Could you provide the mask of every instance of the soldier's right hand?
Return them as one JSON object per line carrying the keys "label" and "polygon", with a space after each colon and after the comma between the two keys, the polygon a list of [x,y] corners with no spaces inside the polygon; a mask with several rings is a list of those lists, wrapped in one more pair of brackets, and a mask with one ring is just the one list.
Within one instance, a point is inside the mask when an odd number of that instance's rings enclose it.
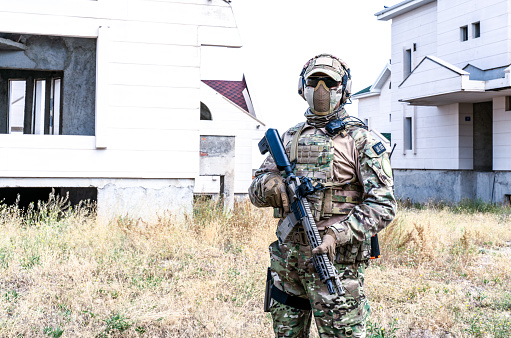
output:
{"label": "soldier's right hand", "polygon": [[271,174],[267,174],[264,178],[263,184],[264,190],[263,194],[266,201],[271,207],[278,208],[282,208],[286,214],[290,212],[289,205],[289,200],[288,196],[286,192],[286,185],[284,179],[278,174]]}

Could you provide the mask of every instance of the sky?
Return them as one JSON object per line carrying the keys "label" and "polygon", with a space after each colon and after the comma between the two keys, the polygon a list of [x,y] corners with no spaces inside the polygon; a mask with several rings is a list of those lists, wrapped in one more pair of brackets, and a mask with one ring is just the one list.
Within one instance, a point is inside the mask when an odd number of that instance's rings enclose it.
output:
{"label": "sky", "polygon": [[[305,119],[303,115],[308,105],[297,93],[298,78],[304,64],[315,55],[323,53],[330,53],[344,60],[351,69],[353,93],[373,84],[390,59],[390,21],[378,21],[374,14],[399,2],[399,0],[274,0],[232,0],[231,4],[242,41],[238,66],[246,76],[247,84],[258,118],[270,128],[277,128],[281,133]],[[349,114],[357,116],[357,104],[345,106]]]}

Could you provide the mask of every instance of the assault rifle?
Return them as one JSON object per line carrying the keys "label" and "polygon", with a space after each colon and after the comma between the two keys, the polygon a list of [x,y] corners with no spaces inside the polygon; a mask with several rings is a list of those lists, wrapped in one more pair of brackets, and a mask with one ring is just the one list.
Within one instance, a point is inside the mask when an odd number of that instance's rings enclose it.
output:
{"label": "assault rifle", "polygon": [[[278,130],[269,128],[266,132],[265,135],[258,144],[261,154],[265,154],[269,151],[275,162],[278,169],[285,172],[285,179],[288,195],[290,199],[290,208],[291,212],[283,221],[277,230],[277,237],[281,243],[285,240],[296,224],[301,224],[305,232],[308,244],[312,250],[322,244],[322,239],[319,234],[306,197],[321,188],[315,187],[309,178],[296,176],[293,172],[293,166],[290,162],[283,145]],[[339,274],[326,254],[313,255],[312,260],[314,267],[320,278],[320,280],[326,283],[329,293],[334,294],[343,295],[345,292],[339,278]]]}

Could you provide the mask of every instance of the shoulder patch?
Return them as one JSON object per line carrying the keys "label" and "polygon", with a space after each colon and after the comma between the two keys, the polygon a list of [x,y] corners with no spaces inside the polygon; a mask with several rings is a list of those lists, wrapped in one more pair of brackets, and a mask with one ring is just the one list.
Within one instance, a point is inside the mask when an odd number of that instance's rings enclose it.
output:
{"label": "shoulder patch", "polygon": [[375,152],[377,155],[381,155],[382,153],[386,151],[386,149],[382,142],[379,142],[373,146],[372,147]]}

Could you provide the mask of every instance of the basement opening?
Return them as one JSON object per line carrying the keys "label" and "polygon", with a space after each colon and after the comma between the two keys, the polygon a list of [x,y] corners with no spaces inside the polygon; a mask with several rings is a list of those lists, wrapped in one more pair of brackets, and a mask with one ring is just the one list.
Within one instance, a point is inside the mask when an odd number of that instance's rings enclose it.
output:
{"label": "basement opening", "polygon": [[37,208],[38,201],[46,202],[50,199],[50,194],[54,193],[57,197],[67,197],[66,202],[72,206],[76,206],[82,201],[88,200],[92,202],[97,202],[97,187],[4,187],[0,189],[0,204],[13,205],[17,203],[20,208],[27,209],[32,202]]}

